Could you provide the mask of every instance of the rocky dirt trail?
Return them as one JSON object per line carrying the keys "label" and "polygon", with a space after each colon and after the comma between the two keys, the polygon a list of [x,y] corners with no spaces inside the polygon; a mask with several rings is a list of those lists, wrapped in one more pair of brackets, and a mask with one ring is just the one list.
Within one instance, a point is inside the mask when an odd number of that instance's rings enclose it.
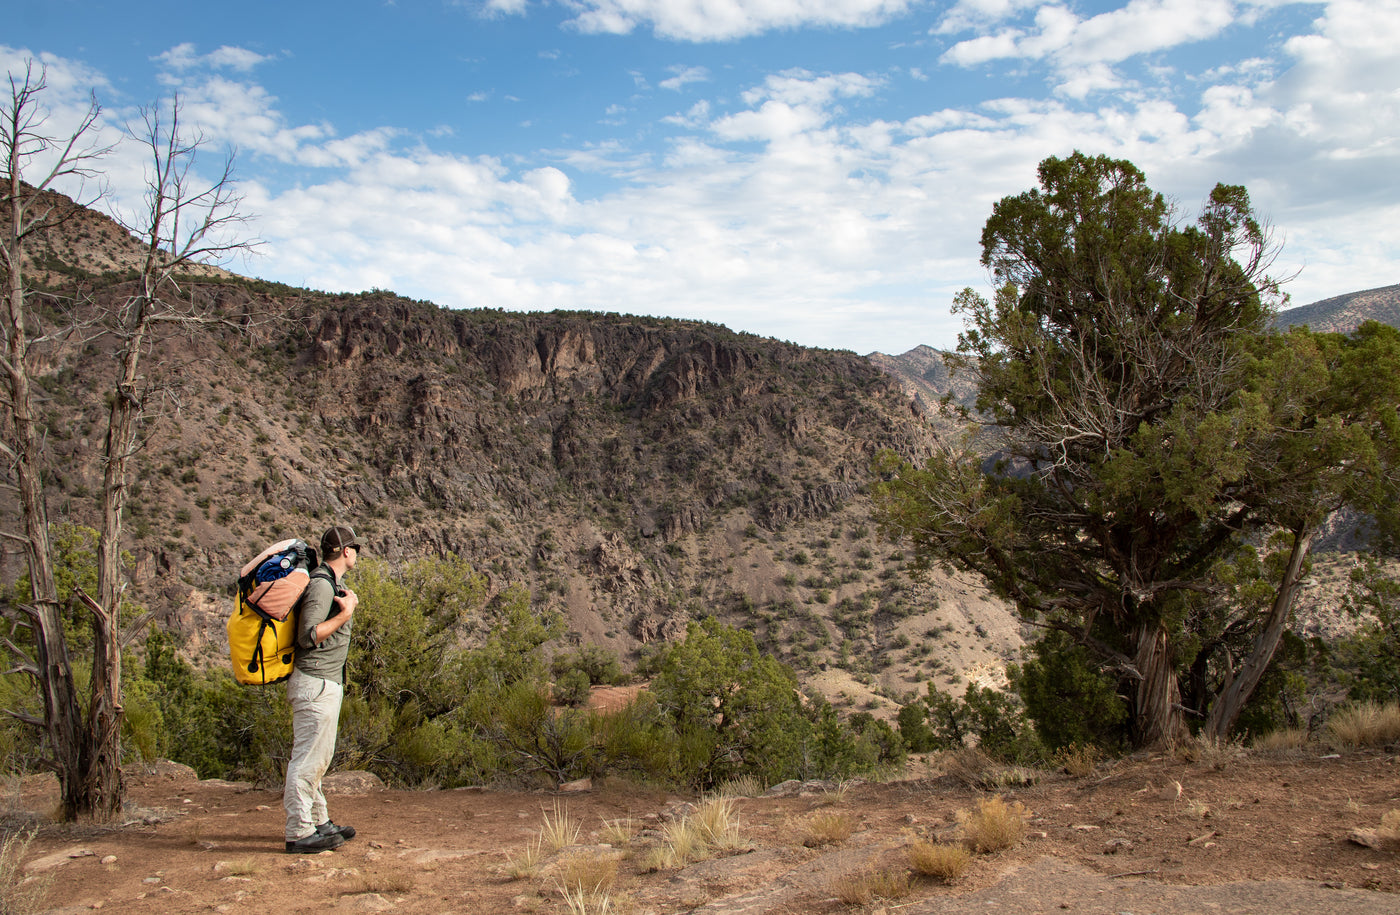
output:
{"label": "rocky dirt trail", "polygon": [[[736,847],[684,867],[650,869],[649,857],[667,823],[698,799],[612,780],[572,793],[483,790],[389,791],[361,772],[332,775],[331,815],[360,833],[339,851],[293,857],[282,852],[280,796],[276,790],[195,777],[175,765],[131,776],[132,814],[120,829],[43,825],[56,797],[51,780],[29,779],[8,794],[5,825],[39,824],[24,861],[27,879],[51,881],[40,912],[232,913],[348,911],[422,913],[568,912],[559,888],[572,859],[618,862],[612,911],[643,915],[689,912],[730,915],[860,912],[908,915],[995,913],[1304,913],[1393,915],[1400,910],[1400,851],[1357,844],[1350,837],[1400,806],[1400,758],[1393,752],[1329,753],[1309,751],[1290,756],[1246,756],[1206,763],[1164,757],[1127,759],[1082,778],[1045,774],[1038,783],[1001,792],[1030,810],[1029,837],[1014,850],[977,856],[965,877],[950,887],[915,878],[905,894],[854,905],[840,900],[861,875],[907,876],[907,848],[918,839],[955,839],[958,814],[988,795],[914,765],[904,780],[850,785],[790,784],[780,794],[736,801],[741,840]],[[545,821],[563,812],[582,827],[576,845],[542,859],[529,877],[514,876]],[[631,820],[638,832],[626,843],[604,845],[605,821]],[[813,841],[834,818],[852,828],[844,841]]]}

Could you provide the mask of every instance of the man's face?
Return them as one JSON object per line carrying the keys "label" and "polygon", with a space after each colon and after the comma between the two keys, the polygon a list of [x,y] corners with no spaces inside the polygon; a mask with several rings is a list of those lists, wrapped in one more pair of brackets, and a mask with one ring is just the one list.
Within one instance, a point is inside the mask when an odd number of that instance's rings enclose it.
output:
{"label": "man's face", "polygon": [[344,548],[344,556],[347,571],[354,568],[358,557],[359,550],[358,546],[351,545]]}

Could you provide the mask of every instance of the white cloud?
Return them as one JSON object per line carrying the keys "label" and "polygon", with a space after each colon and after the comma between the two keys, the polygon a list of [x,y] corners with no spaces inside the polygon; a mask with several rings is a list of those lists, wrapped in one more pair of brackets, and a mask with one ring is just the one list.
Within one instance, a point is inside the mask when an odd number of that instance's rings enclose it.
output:
{"label": "white cloud", "polygon": [[683,114],[676,114],[662,118],[662,123],[689,128],[696,128],[708,122],[710,111],[710,103],[706,100],[700,100],[693,105]]}
{"label": "white cloud", "polygon": [[528,0],[485,0],[481,4],[481,13],[488,17],[515,15],[524,15],[528,8]]}
{"label": "white cloud", "polygon": [[76,106],[85,112],[93,91],[105,89],[111,85],[103,74],[83,63],[55,55],[0,44],[0,67],[22,83],[27,65],[33,64],[32,76],[36,80],[42,75],[47,87],[46,104],[55,110]]}
{"label": "white cloud", "polygon": [[[1003,18],[987,37],[1029,26],[1011,40],[1017,54],[1038,53],[1058,68],[1059,95],[906,108],[900,119],[864,116],[866,100],[903,90],[899,76],[790,70],[769,75],[742,91],[696,83],[690,108],[588,145],[522,152],[517,160],[450,154],[391,126],[341,137],[332,124],[296,123],[281,111],[276,96],[252,81],[190,75],[183,87],[188,116],[218,140],[296,169],[296,186],[247,183],[251,231],[268,242],[254,273],[336,291],[381,286],[451,307],[574,308],[697,317],[812,345],[897,351],[919,343],[952,345],[959,322],[946,309],[958,288],[987,284],[977,263],[979,231],[996,199],[1033,187],[1038,160],[1078,149],[1132,159],[1153,183],[1192,211],[1216,181],[1247,185],[1262,215],[1287,233],[1280,273],[1307,265],[1292,289],[1298,302],[1396,281],[1400,251],[1400,73],[1400,0],[1331,0],[1308,34],[1179,84],[1178,94],[1127,91],[1114,56],[1167,38],[1123,38],[1127,19],[1106,19],[1091,29],[1062,6],[1044,7],[1025,22],[1009,19],[1025,10],[991,1],[958,7]],[[1059,57],[1092,34],[1110,48],[1071,67]],[[1167,4],[1127,4],[1144,23]],[[139,169],[123,164],[113,180],[127,186]],[[643,134],[667,138],[660,147],[634,145]],[[80,82],[68,67],[50,76]]]}
{"label": "white cloud", "polygon": [[660,37],[700,42],[733,39],[779,29],[792,29],[817,26],[864,27],[881,24],[908,10],[915,0],[567,0],[567,5],[579,12],[570,23],[584,33],[626,34],[639,27],[649,26]]}
{"label": "white cloud", "polygon": [[198,54],[195,45],[191,43],[182,43],[155,57],[155,61],[171,69],[178,71],[201,68],[247,72],[270,58],[242,48],[227,46],[223,46],[205,55]]}
{"label": "white cloud", "polygon": [[1045,0],[958,0],[949,9],[932,32],[945,34],[957,32],[974,26],[995,24],[1013,17],[1025,10],[1041,5]]}
{"label": "white cloud", "polygon": [[668,90],[677,91],[689,83],[707,82],[710,78],[709,71],[704,67],[692,67],[674,66],[669,69],[675,75],[658,83],[659,87]]}
{"label": "white cloud", "polygon": [[[1058,90],[1069,97],[1082,98],[1091,92],[1119,89],[1126,80],[1109,69],[1109,65],[1217,36],[1237,20],[1237,6],[1227,0],[1131,0],[1125,6],[1083,19],[1065,5],[1053,3],[1038,6],[1030,23],[1004,27],[957,42],[942,55],[942,62],[967,68],[998,60],[1047,61],[1057,72]],[[960,4],[944,20],[937,31],[949,34],[984,25],[993,26],[1024,11],[1026,3],[990,2],[976,5]]]}

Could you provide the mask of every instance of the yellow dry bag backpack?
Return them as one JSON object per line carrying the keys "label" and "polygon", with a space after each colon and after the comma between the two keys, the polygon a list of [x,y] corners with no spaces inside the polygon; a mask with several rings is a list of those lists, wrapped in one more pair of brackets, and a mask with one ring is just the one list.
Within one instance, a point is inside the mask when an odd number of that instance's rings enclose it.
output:
{"label": "yellow dry bag backpack", "polygon": [[[318,563],[316,551],[302,540],[294,538],[274,543],[242,568],[238,579],[235,606],[227,624],[231,660],[237,682],[244,684],[266,684],[288,679],[293,668],[297,607]],[[326,572],[318,575],[333,581]]]}

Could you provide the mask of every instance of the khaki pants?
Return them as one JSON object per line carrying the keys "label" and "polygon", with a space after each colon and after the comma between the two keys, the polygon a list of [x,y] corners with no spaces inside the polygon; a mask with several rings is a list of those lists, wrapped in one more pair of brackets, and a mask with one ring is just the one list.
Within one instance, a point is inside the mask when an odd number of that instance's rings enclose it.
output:
{"label": "khaki pants", "polygon": [[314,834],[317,825],[329,820],[325,797],[321,789],[321,782],[333,756],[343,695],[343,685],[294,670],[287,684],[287,696],[292,709],[293,747],[284,785],[284,806],[287,816],[285,837],[288,842]]}

